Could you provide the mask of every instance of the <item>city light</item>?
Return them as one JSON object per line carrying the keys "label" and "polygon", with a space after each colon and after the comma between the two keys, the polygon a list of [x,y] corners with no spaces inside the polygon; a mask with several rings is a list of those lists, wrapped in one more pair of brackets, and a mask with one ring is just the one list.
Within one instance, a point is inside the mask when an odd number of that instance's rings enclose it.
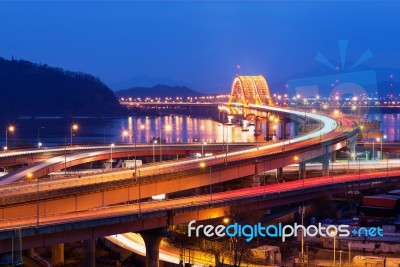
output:
{"label": "city light", "polygon": [[6,128],[5,135],[5,146],[3,147],[4,151],[7,151],[9,149],[8,144],[8,132],[13,133],[14,133],[15,129],[15,126],[14,125],[10,125]]}
{"label": "city light", "polygon": [[165,127],[164,127],[166,131],[170,131],[172,128],[172,126],[170,125],[165,125]]}
{"label": "city light", "polygon": [[74,123],[71,127],[70,136],[70,143],[71,147],[73,144],[72,140],[73,142],[72,136],[73,138],[73,131],[77,131],[79,128],[79,126],[78,125]]}

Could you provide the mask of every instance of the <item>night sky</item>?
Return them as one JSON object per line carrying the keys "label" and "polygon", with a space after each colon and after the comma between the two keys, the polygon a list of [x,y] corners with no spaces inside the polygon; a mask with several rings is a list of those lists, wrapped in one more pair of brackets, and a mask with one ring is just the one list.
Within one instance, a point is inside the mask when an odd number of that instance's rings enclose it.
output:
{"label": "night sky", "polygon": [[400,69],[400,1],[189,1],[54,1],[0,1],[0,57],[22,59],[92,74],[98,77],[113,89],[126,86],[147,85],[140,83],[162,82],[168,79],[169,83],[183,84],[204,92],[222,91],[229,88],[235,74],[263,74],[272,85],[300,76],[320,66],[330,70],[313,59],[319,51],[336,66],[340,64],[338,40],[348,40],[347,61],[354,63],[369,48],[374,56],[362,65],[372,68],[382,67]]}

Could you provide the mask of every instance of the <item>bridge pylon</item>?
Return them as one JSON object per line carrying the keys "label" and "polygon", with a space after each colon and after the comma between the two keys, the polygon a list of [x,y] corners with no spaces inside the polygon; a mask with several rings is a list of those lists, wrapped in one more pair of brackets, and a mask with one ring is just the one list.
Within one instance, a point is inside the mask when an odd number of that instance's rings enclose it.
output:
{"label": "bridge pylon", "polygon": [[231,90],[231,94],[228,103],[231,107],[231,114],[241,114],[243,111],[238,107],[234,108],[233,103],[239,103],[246,107],[250,104],[263,105],[267,105],[272,106],[274,105],[266,79],[262,75],[254,76],[241,76],[237,75],[234,79],[232,83]]}

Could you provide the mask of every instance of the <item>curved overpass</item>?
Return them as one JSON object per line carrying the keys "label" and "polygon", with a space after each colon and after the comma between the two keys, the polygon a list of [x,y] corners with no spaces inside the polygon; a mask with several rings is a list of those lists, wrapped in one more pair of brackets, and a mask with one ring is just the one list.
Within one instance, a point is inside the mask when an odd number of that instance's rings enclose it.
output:
{"label": "curved overpass", "polygon": [[[39,178],[52,172],[78,165],[91,162],[110,159],[110,146],[91,146],[87,147],[57,148],[45,150],[19,151],[3,155],[7,157],[16,157],[23,155],[46,153],[66,153],[62,155],[43,160],[41,162],[30,165],[8,174],[0,178],[0,186],[15,182],[17,182],[25,179],[28,173],[33,174],[35,178]],[[113,158],[130,157],[149,156],[153,155],[152,149],[153,145],[141,144],[139,145],[118,145],[113,148]],[[164,153],[182,156],[201,151],[201,145],[197,144],[168,144],[162,144],[162,150]],[[209,144],[203,148],[205,152],[219,152],[223,150],[224,146],[220,144]],[[233,151],[234,150],[255,145],[252,143],[234,143],[229,145]],[[153,153],[158,157],[160,154],[160,147],[158,145]],[[66,154],[67,151],[75,153],[72,154]]]}
{"label": "curved overpass", "polygon": [[[31,172],[37,179],[52,172],[61,170],[69,167],[99,160],[105,160],[109,158],[110,152],[109,146],[92,147],[64,148],[59,148],[48,150],[34,150],[33,152],[19,151],[12,154],[0,156],[24,155],[29,153],[54,152],[78,151],[83,150],[89,152],[83,152],[51,158],[24,168],[5,176],[0,179],[0,186],[25,179],[27,174]],[[290,144],[300,143],[317,137],[321,138],[324,135],[334,131],[338,127],[338,123],[334,120],[328,117],[306,112],[291,110],[275,107],[255,105],[250,105],[251,108],[263,111],[272,111],[292,114],[299,116],[307,115],[310,118],[322,122],[323,127],[317,131],[301,136],[293,138],[288,141],[279,142],[248,149],[241,149],[237,151],[227,153],[214,156],[205,157],[197,159],[188,159],[161,166],[167,168],[171,167],[176,168],[186,165],[192,165],[197,163],[204,162],[208,165],[210,163],[214,164],[225,158],[230,159],[246,153],[253,153],[259,151],[268,151],[280,147],[286,147]],[[145,152],[141,153],[142,148],[151,148],[152,146],[139,145],[136,147],[131,146],[119,146],[114,149],[113,154],[115,158],[131,155],[133,152],[137,156],[149,155]],[[126,152],[121,150],[125,148],[134,148],[135,151]],[[174,153],[182,155],[188,153],[183,153],[179,148]],[[182,145],[168,145],[168,147],[175,147],[182,148]],[[107,150],[92,151],[96,149],[105,149]],[[238,103],[233,103],[236,105],[242,105]],[[189,147],[194,145],[184,145]]]}
{"label": "curved overpass", "polygon": [[[292,155],[298,155],[299,162],[320,156],[345,146],[348,138],[355,138],[356,132],[352,132],[353,126],[349,121],[342,119],[340,123],[328,117],[300,111],[295,111],[272,107],[262,107],[254,105],[251,107],[266,111],[270,110],[294,114],[299,116],[306,115],[316,120],[322,120],[323,126],[317,131],[285,141],[241,150],[198,159],[187,159],[169,162],[163,162],[138,168],[142,176],[142,191],[140,183],[132,183],[132,170],[114,172],[119,186],[111,187],[115,181],[107,177],[94,183],[104,186],[100,189],[91,184],[88,188],[80,184],[99,175],[88,176],[81,179],[77,177],[69,179],[69,184],[65,186],[65,181],[54,180],[40,184],[33,182],[23,185],[25,189],[17,185],[0,190],[1,200],[13,198],[15,202],[1,206],[1,224],[0,229],[4,231],[9,227],[35,228],[40,229],[55,225],[68,225],[76,220],[80,222],[81,227],[98,227],[91,224],[85,225],[84,221],[107,219],[115,217],[114,209],[116,204],[163,193],[167,190],[179,191],[222,182],[231,179],[249,176],[271,169],[292,164],[296,162]],[[132,208],[142,216],[147,212],[159,211],[164,202],[147,202],[142,204],[125,206],[132,212]],[[226,201],[227,195],[219,193],[201,197],[201,205],[209,205],[210,201]],[[173,210],[180,207],[179,201],[193,201],[192,197],[179,200],[171,200],[169,208]],[[198,168],[202,161],[208,166],[218,167],[212,175],[207,170]],[[238,191],[231,191],[226,194],[238,194],[243,198],[251,198],[251,195],[244,195]],[[36,205],[40,211],[40,225],[36,223]],[[114,224],[116,220],[112,219],[105,224]],[[136,216],[130,217],[129,221],[138,220]],[[27,235],[45,234],[39,231]],[[148,205],[153,206],[151,210],[145,211]],[[265,193],[266,187],[258,187]],[[54,185],[61,191],[53,190]],[[21,218],[21,214],[25,214],[26,218]],[[62,191],[71,189],[70,193]],[[88,214],[85,220],[83,214]],[[51,195],[52,191],[58,194]]]}
{"label": "curved overpass", "polygon": [[[107,205],[111,205],[153,196],[154,195],[176,192],[254,175],[263,172],[314,158],[345,146],[348,134],[344,132],[332,132],[339,126],[333,119],[315,114],[307,114],[311,117],[323,120],[323,127],[318,131],[286,141],[231,152],[197,159],[185,159],[144,165],[138,168],[138,175],[134,174],[134,170],[127,170],[96,174],[83,177],[76,177],[45,180],[37,183],[33,181],[20,184],[15,184],[11,187],[6,185],[0,188],[1,203],[4,207],[0,207],[3,220],[4,219],[18,216],[18,211],[29,210],[28,214],[32,214],[35,199],[40,199],[43,203],[39,213],[44,215],[63,211],[70,212]],[[7,181],[25,178],[28,172],[42,174],[49,171],[50,166],[65,167],[65,157],[57,157],[39,164],[30,166],[9,176]],[[71,162],[90,162],[95,156],[108,158],[109,151],[98,151],[82,153],[71,156]],[[268,107],[257,107],[264,109],[269,109],[303,115],[304,112]],[[96,201],[88,202],[91,192],[95,198],[98,191],[104,192],[96,196]],[[318,140],[323,133],[327,141]],[[199,168],[200,163],[204,164],[207,168]],[[211,176],[211,167],[214,171]],[[67,203],[76,203],[68,206]],[[18,207],[7,205],[19,205]]]}

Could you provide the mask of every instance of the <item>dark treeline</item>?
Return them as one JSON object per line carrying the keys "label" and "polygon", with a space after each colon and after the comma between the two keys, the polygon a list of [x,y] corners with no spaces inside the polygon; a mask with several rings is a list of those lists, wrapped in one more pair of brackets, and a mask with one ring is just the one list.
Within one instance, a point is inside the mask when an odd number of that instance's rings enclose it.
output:
{"label": "dark treeline", "polygon": [[6,60],[0,57],[0,89],[1,95],[0,116],[4,118],[23,115],[36,116],[110,116],[123,114],[123,110],[112,91],[96,77],[84,73],[67,71],[60,68],[55,68],[22,60]]}

